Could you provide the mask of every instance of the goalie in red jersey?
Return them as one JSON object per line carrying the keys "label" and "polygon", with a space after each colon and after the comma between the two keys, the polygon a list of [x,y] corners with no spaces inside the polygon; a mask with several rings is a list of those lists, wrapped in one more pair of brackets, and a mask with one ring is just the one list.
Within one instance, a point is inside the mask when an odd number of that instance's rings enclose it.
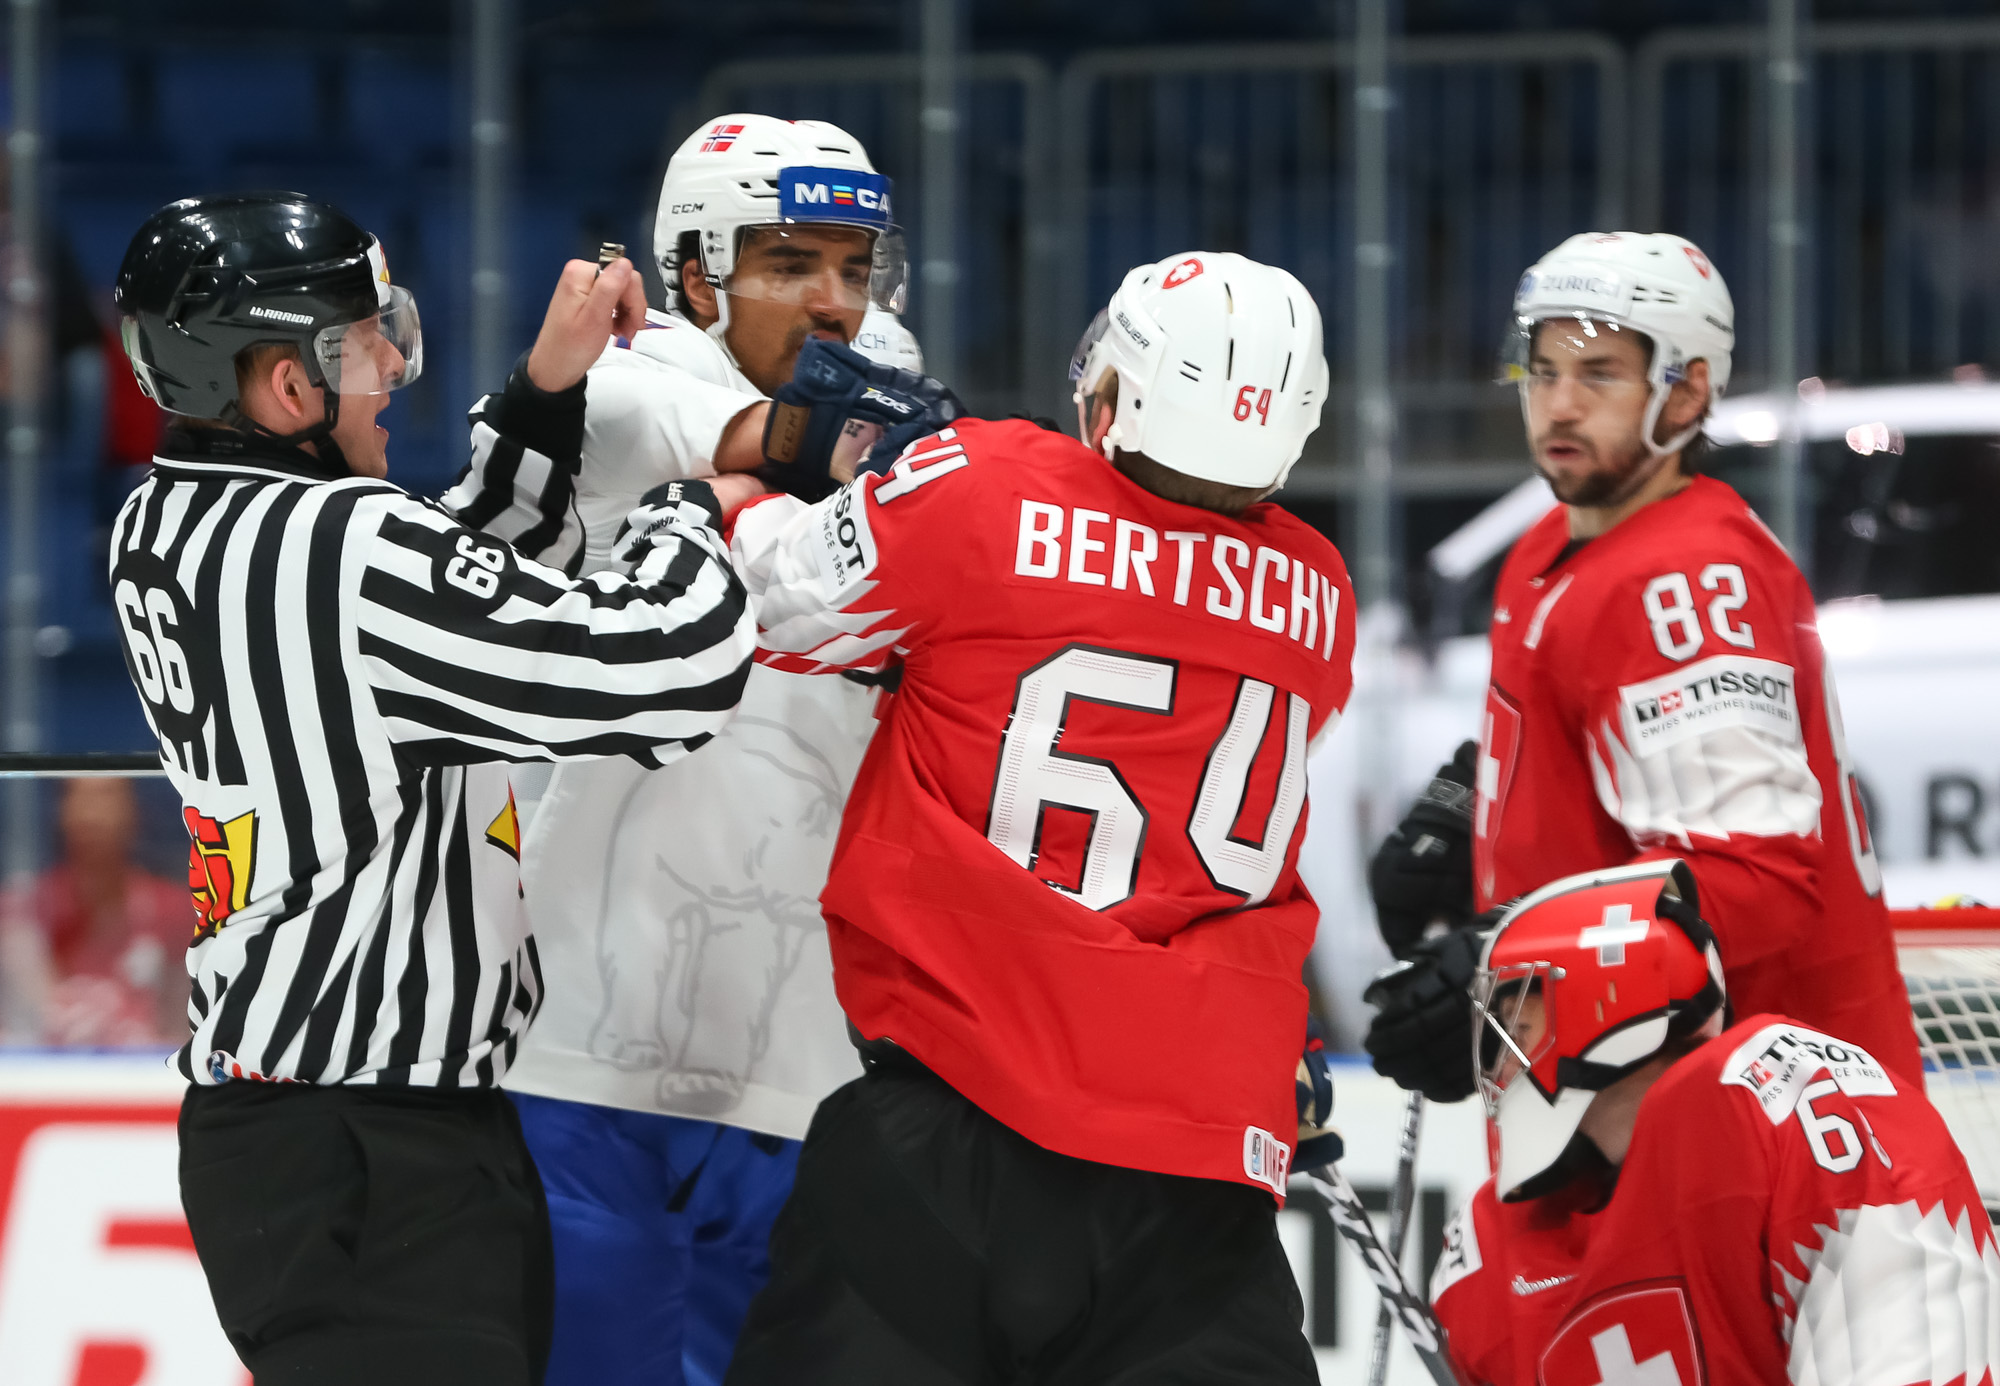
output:
{"label": "goalie in red jersey", "polygon": [[1991,1382],[2000,1363],[2000,1248],[1965,1161],[1922,1091],[1859,1046],[1779,1014],[1752,1014],[1723,1029],[1724,972],[1684,863],[1652,861],[1554,881],[1512,906],[1486,944],[1473,989],[1479,1022],[1473,1065],[1498,1142],[1497,1170],[1450,1223],[1431,1294],[1464,1374],[1487,1386],[1739,1386],[1843,1382],[1866,1386]]}
{"label": "goalie in red jersey", "polygon": [[1458,923],[1568,874],[1643,860],[1683,859],[1699,882],[1736,1007],[1780,1012],[1863,1045],[1914,1086],[1922,1071],[1873,849],[1805,579],[1766,527],[1728,485],[1697,473],[1702,417],[1730,378],[1733,311],[1727,286],[1698,248],[1677,236],[1622,234],[1572,236],[1527,272],[1517,293],[1508,369],[1518,381],[1534,462],[1561,502],[1524,535],[1506,559],[1494,595],[1491,678],[1476,756],[1470,742],[1378,854],[1370,876],[1385,941],[1414,965],[1373,993],[1382,1005],[1367,1043],[1382,1073],[1442,1101],[1470,1094],[1458,1055],[1468,1021],[1463,992],[1476,946],[1463,931],[1421,941],[1434,918]]}

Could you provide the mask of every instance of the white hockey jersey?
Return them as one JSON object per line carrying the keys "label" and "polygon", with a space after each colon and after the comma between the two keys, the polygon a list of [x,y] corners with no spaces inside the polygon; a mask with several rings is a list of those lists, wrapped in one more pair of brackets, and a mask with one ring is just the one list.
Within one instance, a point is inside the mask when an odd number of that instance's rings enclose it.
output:
{"label": "white hockey jersey", "polygon": [[[722,1122],[789,1138],[803,1137],[819,1099],[861,1071],[836,1000],[819,901],[846,796],[873,728],[873,692],[852,683],[757,668],[751,674],[737,721],[699,754],[655,772],[625,760],[582,761],[556,770],[536,803],[523,803],[522,883],[541,955],[546,997],[506,1085],[535,1094]],[[610,346],[588,376],[584,453],[574,493],[587,573],[610,565],[617,530],[645,490],[666,480],[712,475],[712,455],[724,425],[761,397],[714,338],[680,317],[655,312],[630,347]]]}

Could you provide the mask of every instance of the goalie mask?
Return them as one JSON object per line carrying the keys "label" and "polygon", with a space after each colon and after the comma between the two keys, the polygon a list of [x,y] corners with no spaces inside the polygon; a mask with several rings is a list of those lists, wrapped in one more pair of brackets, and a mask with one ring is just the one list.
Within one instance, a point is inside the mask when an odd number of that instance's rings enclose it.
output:
{"label": "goalie mask", "polygon": [[1495,1184],[1505,1202],[1540,1197],[1568,1182],[1564,1156],[1591,1102],[1602,1091],[1653,1059],[1670,1041],[1697,1034],[1724,1006],[1723,974],[1712,932],[1700,918],[1693,876],[1683,862],[1663,860],[1564,878],[1535,891],[1509,909],[1486,946],[1473,986],[1475,1064],[1481,1093],[1500,1145]]}
{"label": "goalie mask", "polygon": [[1695,359],[1708,362],[1711,402],[1722,397],[1730,378],[1734,337],[1732,296],[1718,271],[1694,243],[1668,233],[1581,233],[1566,240],[1526,271],[1516,291],[1512,320],[1501,349],[1501,380],[1520,383],[1525,415],[1530,362],[1537,326],[1550,319],[1570,319],[1591,337],[1601,329],[1637,332],[1649,342],[1648,399],[1640,437],[1651,456],[1661,456],[1684,448],[1703,427],[1699,419],[1663,444],[1655,440],[1655,429],[1669,393]]}

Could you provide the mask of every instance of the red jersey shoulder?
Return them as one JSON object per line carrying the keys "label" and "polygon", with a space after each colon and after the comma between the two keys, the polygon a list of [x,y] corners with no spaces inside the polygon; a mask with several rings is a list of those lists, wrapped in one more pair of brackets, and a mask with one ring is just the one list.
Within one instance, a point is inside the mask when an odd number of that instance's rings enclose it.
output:
{"label": "red jersey shoulder", "polygon": [[1854,1134],[1850,1123],[1821,1116],[1816,1105],[1835,1092],[1847,1098],[1897,1098],[1904,1093],[1877,1059],[1861,1047],[1781,1015],[1763,1014],[1744,1019],[1669,1070],[1647,1095],[1642,1111],[1645,1142],[1680,1139],[1703,1150],[1702,1161],[1714,1169],[1744,1171],[1743,1161],[1716,1144],[1730,1132],[1745,1140],[1759,1140],[1764,1132],[1779,1136],[1769,1148],[1785,1150],[1782,1128],[1795,1122],[1806,1149],[1820,1165],[1838,1172],[1859,1163],[1869,1131]]}

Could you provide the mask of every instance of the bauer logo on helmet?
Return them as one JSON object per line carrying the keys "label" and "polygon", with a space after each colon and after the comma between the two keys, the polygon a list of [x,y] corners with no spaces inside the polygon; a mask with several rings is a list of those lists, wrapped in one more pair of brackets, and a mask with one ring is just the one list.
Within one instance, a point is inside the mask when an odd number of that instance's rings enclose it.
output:
{"label": "bauer logo on helmet", "polygon": [[1190,257],[1175,265],[1162,280],[1162,289],[1173,289],[1194,279],[1204,273],[1204,266],[1200,258]]}

